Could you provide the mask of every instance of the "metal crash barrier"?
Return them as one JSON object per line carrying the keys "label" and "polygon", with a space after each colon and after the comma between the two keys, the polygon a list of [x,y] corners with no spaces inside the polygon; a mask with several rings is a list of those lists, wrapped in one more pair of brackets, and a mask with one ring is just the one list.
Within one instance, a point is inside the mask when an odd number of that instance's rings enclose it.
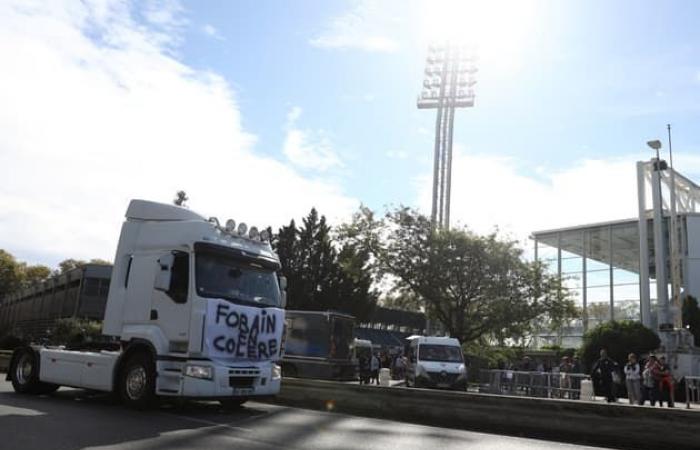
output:
{"label": "metal crash barrier", "polygon": [[685,390],[686,406],[689,410],[691,408],[691,404],[700,404],[700,376],[684,376],[685,382]]}
{"label": "metal crash barrier", "polygon": [[535,397],[546,398],[580,399],[582,381],[590,380],[590,376],[582,373],[521,371],[511,370],[489,370],[485,369],[480,371],[479,392],[500,395]]}

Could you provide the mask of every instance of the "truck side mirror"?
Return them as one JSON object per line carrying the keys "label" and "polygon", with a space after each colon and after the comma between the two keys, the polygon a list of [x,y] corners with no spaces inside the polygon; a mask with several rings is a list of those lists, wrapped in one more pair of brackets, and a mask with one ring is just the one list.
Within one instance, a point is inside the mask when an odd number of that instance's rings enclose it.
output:
{"label": "truck side mirror", "polygon": [[171,253],[160,256],[157,262],[157,270],[154,283],[154,288],[158,290],[166,292],[170,289],[171,279],[171,271],[174,261],[174,255]]}

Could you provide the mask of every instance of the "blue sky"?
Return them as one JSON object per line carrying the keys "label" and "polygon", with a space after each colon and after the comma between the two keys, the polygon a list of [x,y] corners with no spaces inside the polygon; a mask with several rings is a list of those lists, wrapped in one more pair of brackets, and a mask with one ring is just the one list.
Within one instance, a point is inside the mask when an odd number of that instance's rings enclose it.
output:
{"label": "blue sky", "polygon": [[[535,175],[535,168],[558,169],[585,158],[604,158],[644,151],[645,139],[663,133],[665,123],[670,122],[676,127],[676,149],[688,152],[698,149],[694,123],[698,117],[700,74],[697,27],[698,5],[693,2],[597,2],[533,2],[537,12],[530,30],[534,36],[522,50],[527,59],[516,68],[483,67],[476,90],[476,108],[458,113],[456,140],[476,153],[513,157],[521,171]],[[370,51],[354,48],[318,48],[309,42],[324,32],[326,23],[355,9],[358,3],[309,1],[292,3],[256,2],[186,4],[194,22],[215,26],[221,38],[213,40],[202,34],[190,33],[182,51],[183,59],[194,66],[216,70],[237,88],[244,126],[260,138],[258,150],[277,157],[285,139],[281,124],[291,105],[303,108],[302,124],[308,128],[326,130],[345,165],[335,173],[351,193],[374,207],[396,202],[413,203],[411,180],[430,166],[434,112],[415,110],[415,97],[420,87],[425,46],[413,36],[418,25],[412,10],[400,11],[400,3],[392,2],[380,10],[395,13],[399,24],[381,32],[397,43],[396,51]]]}
{"label": "blue sky", "polygon": [[[112,257],[123,211],[130,197],[168,201],[177,188],[189,191],[191,207],[205,214],[277,226],[304,215],[312,205],[336,221],[346,219],[361,202],[377,209],[402,203],[428,211],[435,112],[416,109],[427,44],[447,29],[478,42],[478,66],[475,107],[456,113],[453,214],[456,221],[482,232],[498,227],[524,240],[532,230],[635,216],[634,162],[650,156],[643,142],[665,135],[665,123],[673,123],[678,169],[700,180],[700,44],[700,3],[689,1],[538,1],[502,2],[300,1],[93,1],[7,2],[0,8],[0,55],[9,67],[0,91],[0,206],[0,246],[31,262],[54,264],[65,257]],[[437,26],[441,14],[448,25]]]}

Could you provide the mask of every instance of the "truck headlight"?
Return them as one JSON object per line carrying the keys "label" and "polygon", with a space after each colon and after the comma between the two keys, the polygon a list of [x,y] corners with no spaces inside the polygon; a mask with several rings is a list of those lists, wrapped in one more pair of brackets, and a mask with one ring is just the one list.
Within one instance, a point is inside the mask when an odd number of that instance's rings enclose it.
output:
{"label": "truck headlight", "polygon": [[212,367],[208,366],[196,365],[186,365],[184,375],[195,378],[206,379],[213,379],[213,372]]}
{"label": "truck headlight", "polygon": [[459,375],[458,376],[459,379],[465,378],[467,374],[467,370],[465,364],[461,364],[458,368]]}
{"label": "truck headlight", "polygon": [[282,373],[281,366],[278,365],[273,363],[272,366],[272,380],[277,380],[281,379],[282,375]]}

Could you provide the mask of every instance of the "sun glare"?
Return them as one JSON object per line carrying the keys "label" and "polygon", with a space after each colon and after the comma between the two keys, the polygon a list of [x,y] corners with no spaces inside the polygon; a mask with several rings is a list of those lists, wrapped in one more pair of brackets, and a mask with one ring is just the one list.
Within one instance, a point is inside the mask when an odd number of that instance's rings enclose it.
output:
{"label": "sun glare", "polygon": [[536,2],[531,0],[438,0],[423,3],[420,13],[422,24],[422,39],[425,44],[448,42],[475,46],[480,61],[498,65],[500,67],[511,67],[518,64],[523,58],[528,42],[535,32]]}

